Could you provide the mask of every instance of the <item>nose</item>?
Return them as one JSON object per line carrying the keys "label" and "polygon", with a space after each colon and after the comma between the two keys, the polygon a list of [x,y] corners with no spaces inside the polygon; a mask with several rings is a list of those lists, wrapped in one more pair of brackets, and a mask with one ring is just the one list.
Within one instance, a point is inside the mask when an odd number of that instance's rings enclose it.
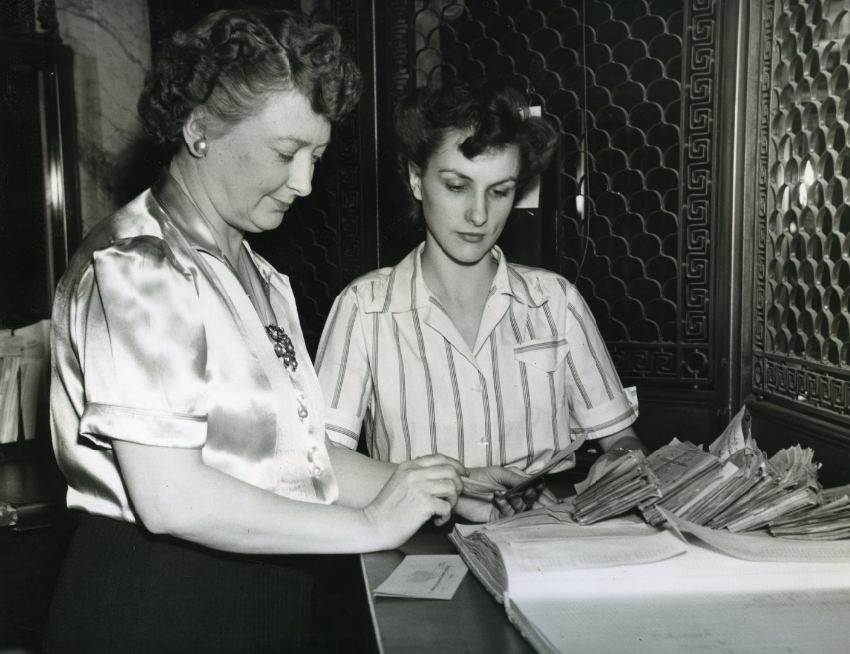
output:
{"label": "nose", "polygon": [[299,197],[303,197],[309,195],[312,189],[312,178],[314,166],[312,157],[298,157],[292,163],[289,170],[289,176],[286,183],[287,187]]}
{"label": "nose", "polygon": [[466,213],[466,220],[475,227],[481,227],[487,222],[488,216],[488,211],[486,198],[482,196],[478,196],[473,198],[468,207]]}

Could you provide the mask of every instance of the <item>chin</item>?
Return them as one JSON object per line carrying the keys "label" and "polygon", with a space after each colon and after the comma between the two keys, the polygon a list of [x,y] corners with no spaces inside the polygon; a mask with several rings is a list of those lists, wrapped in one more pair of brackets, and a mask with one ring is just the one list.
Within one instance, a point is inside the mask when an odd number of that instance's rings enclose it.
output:
{"label": "chin", "polygon": [[262,232],[271,231],[277,228],[282,224],[285,214],[281,213],[276,213],[265,216],[253,222],[257,232]]}
{"label": "chin", "polygon": [[450,258],[458,264],[469,266],[473,266],[477,264],[489,254],[492,246],[478,246],[473,250],[465,248],[447,252]]}

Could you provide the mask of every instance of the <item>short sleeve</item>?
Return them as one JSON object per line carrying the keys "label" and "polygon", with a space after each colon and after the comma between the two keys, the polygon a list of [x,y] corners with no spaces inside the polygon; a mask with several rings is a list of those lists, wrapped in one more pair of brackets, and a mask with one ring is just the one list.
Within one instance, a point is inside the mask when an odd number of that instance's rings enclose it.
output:
{"label": "short sleeve", "polygon": [[201,447],[206,439],[205,378],[206,342],[196,286],[192,274],[178,265],[166,244],[159,238],[144,236],[118,241],[108,248],[93,253],[93,273],[85,277],[77,295],[78,302],[88,301],[84,314],[78,317],[76,344],[83,367],[85,405],[80,425],[80,435],[103,447],[114,439],[148,445],[193,448]]}
{"label": "short sleeve", "polygon": [[566,374],[570,376],[569,382],[566,386],[571,415],[571,432],[586,434],[587,438],[599,438],[616,433],[632,424],[638,416],[638,403],[635,388],[624,389],[604,341],[589,309],[577,289],[570,284],[566,290],[566,332],[569,348],[566,358]]}
{"label": "short sleeve", "polygon": [[328,318],[321,339],[316,360],[316,370],[325,400],[326,412],[326,428],[328,437],[337,444],[353,449],[357,447],[366,408],[371,398],[372,386],[368,356],[362,323],[363,319],[354,288],[349,288],[336,299]]}

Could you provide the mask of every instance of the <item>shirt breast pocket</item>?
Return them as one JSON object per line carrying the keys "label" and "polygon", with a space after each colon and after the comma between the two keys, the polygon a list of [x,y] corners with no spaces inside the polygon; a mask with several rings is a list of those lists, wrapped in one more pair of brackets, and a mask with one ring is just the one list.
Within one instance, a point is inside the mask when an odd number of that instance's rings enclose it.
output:
{"label": "shirt breast pocket", "polygon": [[565,367],[570,348],[566,338],[551,335],[547,338],[529,340],[514,346],[514,356],[517,363],[518,381],[529,404],[533,407],[539,419],[545,420],[547,425],[552,415],[562,412],[565,393]]}
{"label": "shirt breast pocket", "polygon": [[527,369],[542,373],[554,373],[563,365],[570,350],[567,340],[561,337],[550,337],[539,339],[534,339],[520,343],[514,346],[514,356],[517,361],[526,364]]}

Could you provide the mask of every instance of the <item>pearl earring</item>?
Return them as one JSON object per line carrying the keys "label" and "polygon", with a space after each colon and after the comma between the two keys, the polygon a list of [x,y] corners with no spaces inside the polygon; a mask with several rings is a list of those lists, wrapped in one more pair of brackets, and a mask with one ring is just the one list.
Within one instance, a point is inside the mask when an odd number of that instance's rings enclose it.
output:
{"label": "pearl earring", "polygon": [[208,152],[208,144],[207,140],[203,136],[194,142],[193,147],[193,154],[199,158],[202,158],[206,156]]}

